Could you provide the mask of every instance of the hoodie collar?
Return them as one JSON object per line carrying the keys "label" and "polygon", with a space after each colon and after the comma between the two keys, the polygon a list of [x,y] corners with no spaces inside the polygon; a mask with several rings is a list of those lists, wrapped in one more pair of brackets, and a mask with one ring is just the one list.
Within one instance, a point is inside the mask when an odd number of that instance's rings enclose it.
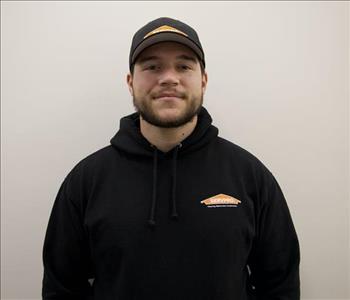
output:
{"label": "hoodie collar", "polygon": [[[120,128],[119,130],[110,141],[113,146],[118,149],[131,154],[145,156],[153,157],[153,148],[151,144],[142,134],[140,130],[140,124],[139,113],[135,112],[120,119]],[[202,106],[198,116],[198,120],[196,126],[191,134],[187,138],[182,141],[181,154],[183,155],[198,149],[205,145],[218,135],[218,129],[212,125],[212,118],[206,109]],[[158,150],[160,153],[164,152]]]}

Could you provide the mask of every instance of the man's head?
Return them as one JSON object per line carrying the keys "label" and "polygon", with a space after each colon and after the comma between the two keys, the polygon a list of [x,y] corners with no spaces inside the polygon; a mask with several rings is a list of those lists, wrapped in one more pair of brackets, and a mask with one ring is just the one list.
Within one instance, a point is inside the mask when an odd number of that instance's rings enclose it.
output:
{"label": "man's head", "polygon": [[203,96],[207,82],[207,75],[205,69],[204,54],[196,32],[189,26],[179,21],[168,18],[160,18],[147,24],[134,34],[129,60],[130,72],[127,77],[128,86],[133,99],[134,106],[144,120],[153,125],[165,128],[179,127],[189,122],[198,114],[203,102]]}

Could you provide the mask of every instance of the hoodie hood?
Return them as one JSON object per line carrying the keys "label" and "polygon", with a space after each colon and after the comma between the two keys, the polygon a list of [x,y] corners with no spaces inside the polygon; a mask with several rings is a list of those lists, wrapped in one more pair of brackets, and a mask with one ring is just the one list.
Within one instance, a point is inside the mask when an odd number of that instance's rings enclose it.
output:
{"label": "hoodie hood", "polygon": [[[111,140],[112,146],[127,153],[137,156],[153,157],[153,169],[152,174],[153,178],[152,199],[148,222],[150,227],[154,229],[155,223],[155,214],[157,199],[157,193],[158,161],[159,157],[167,154],[159,150],[146,139],[140,132],[140,124],[139,113],[136,112],[124,117],[120,121],[120,129]],[[171,217],[176,221],[179,217],[176,205],[176,197],[177,159],[179,155],[185,155],[195,151],[203,147],[218,136],[218,129],[212,125],[212,119],[207,110],[202,106],[200,111],[198,114],[198,118],[196,126],[192,133],[185,139],[171,150],[173,157],[172,170],[172,191],[171,189],[172,200]]]}

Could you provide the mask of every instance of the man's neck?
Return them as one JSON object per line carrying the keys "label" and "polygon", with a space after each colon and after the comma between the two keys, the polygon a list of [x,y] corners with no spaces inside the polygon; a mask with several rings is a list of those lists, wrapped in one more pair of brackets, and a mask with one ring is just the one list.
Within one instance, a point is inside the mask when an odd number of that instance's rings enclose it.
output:
{"label": "man's neck", "polygon": [[168,152],[178,144],[189,136],[193,131],[197,124],[198,116],[196,115],[193,120],[180,127],[174,128],[163,128],[155,126],[151,124],[146,121],[140,116],[140,130],[142,134],[148,141],[159,149],[163,152]]}

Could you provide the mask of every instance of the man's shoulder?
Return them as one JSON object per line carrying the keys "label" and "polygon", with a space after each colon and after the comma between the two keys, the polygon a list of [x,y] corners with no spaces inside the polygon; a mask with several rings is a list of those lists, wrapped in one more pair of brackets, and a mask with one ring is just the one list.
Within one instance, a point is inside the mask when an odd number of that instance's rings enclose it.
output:
{"label": "man's shoulder", "polygon": [[97,172],[101,169],[105,168],[106,166],[110,165],[111,161],[116,154],[115,150],[110,144],[93,152],[82,158],[74,165],[69,174],[81,175],[85,174],[86,175]]}
{"label": "man's shoulder", "polygon": [[257,163],[261,162],[258,157],[249,150],[234,142],[219,136],[218,135],[218,139],[217,139],[219,151],[223,151],[225,155],[232,155],[234,158],[253,162]]}
{"label": "man's shoulder", "polygon": [[241,170],[257,172],[261,172],[267,175],[271,174],[271,173],[267,166],[262,161],[254,152],[243,147],[234,142],[219,136],[218,135],[217,142],[217,149],[214,149],[220,157],[230,163],[234,165]]}
{"label": "man's shoulder", "polygon": [[106,161],[109,161],[112,157],[116,155],[116,152],[112,145],[108,145],[104,147],[94,151],[81,159],[79,163],[84,164],[95,164],[102,163]]}

